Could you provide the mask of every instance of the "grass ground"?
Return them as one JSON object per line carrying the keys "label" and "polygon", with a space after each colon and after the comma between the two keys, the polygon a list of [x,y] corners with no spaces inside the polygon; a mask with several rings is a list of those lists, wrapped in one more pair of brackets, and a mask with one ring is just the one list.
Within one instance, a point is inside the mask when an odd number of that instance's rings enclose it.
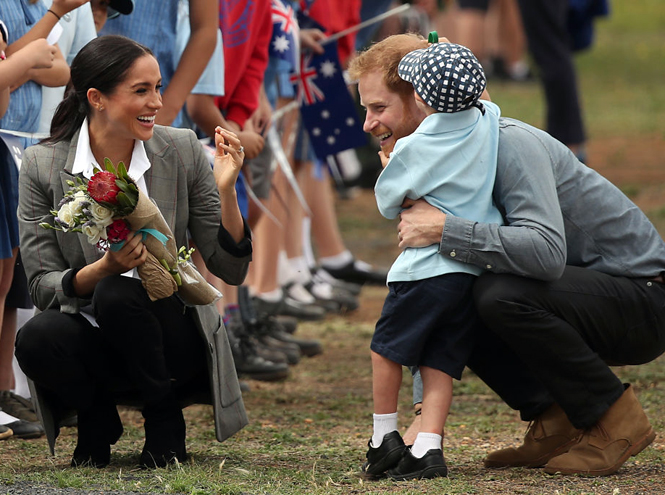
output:
{"label": "grass ground", "polygon": [[[387,481],[366,484],[357,476],[371,430],[371,371],[367,347],[385,295],[385,288],[364,288],[360,309],[350,315],[329,317],[322,323],[301,324],[299,335],[321,339],[326,350],[323,355],[305,360],[292,369],[291,377],[283,383],[251,382],[252,390],[244,396],[251,424],[222,445],[214,440],[211,410],[204,405],[187,408],[189,463],[168,469],[143,471],[136,468],[143,439],[140,414],[131,410],[122,411],[125,433],[114,449],[111,466],[101,470],[68,468],[76,437],[74,428],[63,428],[55,457],[49,457],[45,439],[25,441],[13,439],[0,443],[0,486],[0,491],[17,493],[18,487],[36,485],[93,492],[125,491],[162,493],[279,494],[413,494],[426,492],[453,494],[665,494],[665,360],[665,356],[644,366],[619,368],[615,371],[624,380],[632,383],[659,436],[641,455],[630,459],[616,475],[597,479],[545,475],[541,470],[483,470],[482,459],[488,450],[519,443],[526,426],[474,376],[468,372],[457,386],[446,433],[446,455],[450,468],[450,478],[397,484]],[[599,21],[594,49],[577,57],[589,138],[589,164],[618,185],[647,212],[661,232],[665,234],[665,163],[665,91],[662,87],[665,74],[665,7],[660,0],[634,0],[630,2],[614,2],[612,17]],[[363,191],[356,198],[338,203],[340,222],[348,247],[362,259],[387,267],[396,255],[394,224],[379,217],[370,191]],[[513,85],[491,82],[492,97],[502,108],[503,113],[542,127],[543,113],[541,89],[538,84]],[[405,377],[400,416],[403,429],[410,423],[410,378]]]}

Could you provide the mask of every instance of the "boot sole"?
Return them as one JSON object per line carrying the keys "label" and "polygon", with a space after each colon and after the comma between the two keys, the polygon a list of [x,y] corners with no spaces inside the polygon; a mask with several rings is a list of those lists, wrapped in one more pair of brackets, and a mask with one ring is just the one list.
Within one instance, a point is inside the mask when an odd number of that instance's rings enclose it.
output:
{"label": "boot sole", "polygon": [[539,468],[544,466],[553,458],[568,452],[572,446],[579,441],[579,436],[574,439],[552,451],[534,460],[527,462],[520,462],[512,463],[497,461],[492,461],[484,460],[484,467],[490,469],[498,469],[519,467],[530,468]]}
{"label": "boot sole", "polygon": [[397,481],[403,481],[417,479],[428,479],[440,477],[447,477],[448,471],[446,466],[432,466],[421,470],[410,473],[406,473],[398,475],[389,475],[392,480]]}
{"label": "boot sole", "polygon": [[571,469],[549,468],[545,467],[544,471],[549,474],[561,474],[565,475],[572,474],[578,474],[582,476],[596,477],[599,476],[607,476],[612,474],[619,470],[629,457],[638,455],[641,452],[652,443],[656,436],[655,431],[651,428],[641,440],[631,448],[627,449],[615,464],[605,469],[587,471]]}

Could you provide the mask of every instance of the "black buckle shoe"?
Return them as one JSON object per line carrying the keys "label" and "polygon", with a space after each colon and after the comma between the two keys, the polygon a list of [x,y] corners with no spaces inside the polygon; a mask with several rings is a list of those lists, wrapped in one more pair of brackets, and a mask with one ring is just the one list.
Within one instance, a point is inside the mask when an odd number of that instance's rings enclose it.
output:
{"label": "black buckle shoe", "polygon": [[363,465],[361,469],[365,479],[370,480],[382,478],[389,469],[397,465],[407,449],[399,432],[395,430],[385,435],[380,446],[376,448],[372,447],[371,438],[368,444],[368,450],[366,456],[367,460]]}
{"label": "black buckle shoe", "polygon": [[426,479],[438,477],[447,477],[448,471],[441,449],[431,449],[421,458],[417,458],[412,454],[410,449],[407,449],[395,468],[388,470],[387,474],[391,479],[399,481],[415,479]]}

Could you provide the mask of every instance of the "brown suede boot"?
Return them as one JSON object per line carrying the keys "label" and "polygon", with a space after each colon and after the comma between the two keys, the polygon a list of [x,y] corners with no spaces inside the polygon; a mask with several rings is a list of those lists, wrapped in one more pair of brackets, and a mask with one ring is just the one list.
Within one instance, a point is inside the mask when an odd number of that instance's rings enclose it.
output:
{"label": "brown suede boot", "polygon": [[492,452],[486,457],[483,465],[487,468],[524,467],[540,467],[544,465],[551,459],[568,451],[580,438],[582,430],[576,429],[568,419],[565,413],[557,404],[554,404],[530,423],[522,445],[516,448],[508,448]]}
{"label": "brown suede boot", "polygon": [[585,431],[579,443],[573,446],[568,452],[549,461],[545,468],[545,472],[552,474],[580,474],[588,476],[605,476],[616,472],[630,456],[635,456],[650,444],[656,436],[631,386],[628,386],[620,398],[610,407],[593,427]]}

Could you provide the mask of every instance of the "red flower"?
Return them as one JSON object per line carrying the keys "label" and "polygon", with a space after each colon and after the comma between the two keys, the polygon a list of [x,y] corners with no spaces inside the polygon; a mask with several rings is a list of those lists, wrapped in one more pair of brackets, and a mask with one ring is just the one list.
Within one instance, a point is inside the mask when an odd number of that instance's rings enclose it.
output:
{"label": "red flower", "polygon": [[107,238],[108,242],[113,244],[121,242],[127,239],[130,229],[128,224],[126,220],[122,219],[115,219],[112,224],[107,227]]}
{"label": "red flower", "polygon": [[116,196],[120,190],[116,183],[116,176],[112,172],[106,171],[101,171],[94,174],[88,183],[87,190],[90,196],[99,203],[104,203],[117,204]]}

